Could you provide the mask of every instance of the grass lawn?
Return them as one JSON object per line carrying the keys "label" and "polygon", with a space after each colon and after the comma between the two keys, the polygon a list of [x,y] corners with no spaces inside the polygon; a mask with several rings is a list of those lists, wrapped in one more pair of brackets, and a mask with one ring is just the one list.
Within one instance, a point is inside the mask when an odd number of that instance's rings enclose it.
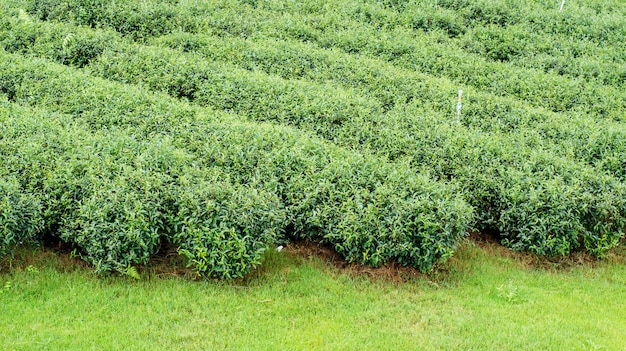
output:
{"label": "grass lawn", "polygon": [[437,272],[429,276],[389,268],[376,270],[351,266],[339,268],[325,256],[307,254],[306,250],[289,247],[279,253],[274,251],[267,253],[263,268],[242,280],[232,282],[194,281],[175,271],[163,272],[156,266],[145,268],[141,280],[113,276],[97,277],[77,261],[44,250],[20,251],[12,261],[4,260],[0,283],[4,287],[0,296],[0,350],[368,350],[441,350],[445,349],[538,350],[625,350],[626,321],[626,265],[623,252],[614,252],[605,260],[595,262],[583,256],[552,262],[521,254],[512,253],[494,244],[469,241]]}

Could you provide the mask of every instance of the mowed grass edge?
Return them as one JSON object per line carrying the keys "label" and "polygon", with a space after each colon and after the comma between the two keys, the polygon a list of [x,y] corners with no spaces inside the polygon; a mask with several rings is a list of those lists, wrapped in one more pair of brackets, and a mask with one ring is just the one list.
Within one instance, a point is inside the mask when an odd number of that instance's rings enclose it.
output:
{"label": "mowed grass edge", "polygon": [[614,252],[602,261],[568,259],[566,264],[509,252],[494,244],[469,241],[443,266],[431,276],[403,274],[403,282],[338,268],[323,257],[296,252],[289,247],[281,252],[267,251],[262,267],[243,280],[227,282],[210,280],[192,281],[172,271],[164,273],[153,267],[141,272],[142,278],[136,281],[118,276],[99,277],[71,258],[40,249],[23,249],[11,260],[4,258],[0,298],[0,350],[75,350],[98,349],[137,350],[419,350],[463,349],[536,350],[624,350],[623,332],[626,328],[626,268],[623,252]]}

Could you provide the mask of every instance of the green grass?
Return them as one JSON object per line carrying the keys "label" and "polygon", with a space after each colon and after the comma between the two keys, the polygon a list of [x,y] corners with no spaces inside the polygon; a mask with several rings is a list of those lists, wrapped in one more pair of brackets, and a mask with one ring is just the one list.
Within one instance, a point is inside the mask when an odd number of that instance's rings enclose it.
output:
{"label": "green grass", "polygon": [[136,281],[116,276],[98,277],[68,258],[40,250],[22,250],[12,262],[5,258],[0,282],[5,288],[0,295],[0,349],[7,350],[212,350],[424,350],[461,349],[624,350],[623,333],[626,327],[626,266],[623,253],[611,255],[603,261],[578,263],[573,257],[555,264],[528,255],[512,254],[495,245],[467,242],[456,255],[431,276],[420,276],[402,272],[403,282],[382,277],[384,272],[374,271],[375,276],[335,267],[325,259],[291,251],[269,253],[262,268],[245,279],[231,282],[194,281],[150,267],[141,272],[142,278]]}

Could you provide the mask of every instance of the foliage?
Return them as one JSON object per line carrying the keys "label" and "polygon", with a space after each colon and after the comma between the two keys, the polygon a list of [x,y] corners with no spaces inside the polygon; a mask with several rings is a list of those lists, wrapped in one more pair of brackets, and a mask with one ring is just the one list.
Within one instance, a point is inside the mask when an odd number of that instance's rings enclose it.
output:
{"label": "foliage", "polygon": [[[194,213],[192,205],[182,200],[191,196],[197,201],[211,202],[217,195],[210,193],[191,193],[195,182],[202,180],[201,187],[229,188],[226,180],[218,181],[221,173],[192,167],[193,158],[171,144],[168,138],[156,138],[140,142],[121,129],[90,132],[83,122],[66,115],[52,114],[4,102],[2,111],[7,149],[12,146],[15,158],[8,157],[3,165],[5,171],[20,174],[25,185],[20,193],[18,186],[1,188],[5,194],[2,204],[3,247],[29,240],[47,233],[74,245],[82,257],[93,264],[98,272],[114,270],[123,273],[127,272],[131,264],[145,264],[158,249],[162,240],[175,241],[184,236],[184,227],[194,221],[210,221],[230,232],[237,245],[246,244],[245,256],[224,249],[221,258],[229,261],[220,265],[215,262],[196,264],[200,273],[220,277],[234,277],[243,275],[252,267],[257,264],[265,247],[274,242],[282,212],[276,208],[280,204],[265,197],[253,204],[260,213],[253,218],[255,225],[243,227],[234,225],[244,218],[240,212],[222,213],[210,207],[201,213]],[[41,157],[47,157],[49,161],[44,172],[39,172],[36,158],[24,160],[25,152],[37,147]],[[205,247],[214,250],[230,245],[232,241],[204,242]],[[30,193],[43,194],[36,205],[26,202]],[[245,198],[256,193],[245,190],[239,196]],[[38,138],[45,135],[45,144],[38,144]],[[17,140],[28,140],[32,143],[18,143]]]}
{"label": "foliage", "polygon": [[[514,2],[506,6],[481,3],[479,7],[453,2],[433,5],[423,0],[407,6],[401,11],[393,8],[380,8],[372,4],[361,5],[359,1],[345,1],[344,5],[308,13],[293,5],[279,10],[274,2],[251,9],[241,4],[208,3],[176,5],[153,1],[133,1],[125,7],[138,9],[134,12],[125,12],[115,3],[109,3],[101,9],[85,6],[79,1],[46,1],[49,7],[55,9],[55,15],[42,18],[67,20],[77,24],[111,28],[132,39],[142,42],[146,39],[176,32],[213,33],[223,36],[239,36],[256,38],[255,33],[261,33],[257,36],[313,42],[319,46],[337,48],[345,52],[378,56],[407,69],[424,71],[439,76],[446,76],[461,84],[469,84],[498,95],[511,95],[537,106],[560,112],[575,108],[610,118],[622,118],[620,111],[624,109],[624,91],[618,88],[624,77],[620,44],[625,30],[620,25],[620,14],[626,13],[622,8],[602,9],[599,13],[580,15],[589,9],[581,10],[575,15],[552,13],[546,16],[543,4]],[[589,66],[584,62],[589,50],[606,52],[607,57],[600,64],[610,64],[605,70],[615,85],[610,87],[594,80],[570,79],[536,69],[545,69],[545,62],[530,70],[497,62],[512,59],[516,56],[523,56],[520,61],[533,60],[533,56],[521,52],[545,53],[560,57],[562,51],[571,53],[578,66],[593,70],[587,76],[594,78],[594,66]],[[152,34],[140,26],[133,25],[136,16],[167,11],[165,24]],[[415,20],[425,15],[429,28],[445,31],[446,35],[406,31],[407,27],[416,28]],[[41,18],[40,4],[25,1],[25,7],[32,9],[31,13]],[[451,21],[458,28],[472,28],[467,33],[452,29],[452,41],[448,36]],[[95,21],[82,21],[78,18],[84,10],[90,13]],[[579,41],[566,40],[565,45],[561,38],[566,35],[579,36]],[[559,23],[552,31],[543,28],[543,23]],[[479,33],[490,33],[495,40],[487,40]],[[119,22],[125,23],[133,30],[120,29]],[[516,9],[528,13],[524,18],[520,18]],[[175,26],[175,22],[191,22],[195,24]],[[485,54],[488,60],[473,52]],[[554,54],[555,45],[561,50]],[[443,16],[449,20],[438,21]]]}
{"label": "foliage", "polygon": [[36,235],[42,224],[41,204],[38,198],[29,193],[25,193],[21,190],[18,182],[14,179],[0,179],[0,256],[4,255],[14,246],[25,243],[31,243],[36,239]]}
{"label": "foliage", "polygon": [[[392,260],[427,271],[437,262],[450,256],[468,229],[495,231],[505,246],[546,255],[561,255],[582,249],[599,256],[618,244],[626,226],[626,144],[623,40],[625,6],[613,1],[571,4],[561,13],[538,1],[373,1],[344,0],[323,5],[310,1],[287,3],[271,0],[215,2],[134,0],[121,3],[101,1],[13,0],[0,4],[0,89],[6,124],[0,150],[7,161],[0,167],[4,249],[49,235],[71,243],[100,271],[132,272],[133,266],[146,263],[164,240],[173,243],[201,275],[225,278],[240,277],[259,263],[262,252],[271,244],[304,237],[329,243],[348,260],[378,266]],[[453,120],[457,90],[465,91],[460,120]],[[31,117],[17,120],[15,113]]]}
{"label": "foliage", "polygon": [[[158,47],[139,46],[119,41],[117,45],[89,63],[89,69],[103,77],[125,83],[141,81],[152,89],[164,91],[177,98],[184,98],[202,105],[209,104],[219,109],[244,113],[257,121],[272,120],[310,130],[327,139],[349,147],[363,147],[394,159],[403,154],[411,158],[412,163],[432,171],[440,179],[458,179],[465,187],[466,199],[479,210],[477,228],[495,230],[501,233],[504,244],[510,247],[550,255],[570,253],[584,241],[588,250],[600,254],[621,239],[624,210],[621,184],[607,176],[597,175],[575,161],[565,160],[549,151],[537,151],[530,137],[524,136],[515,146],[515,150],[503,146],[512,136],[486,132],[482,133],[439,123],[413,112],[407,120],[405,111],[392,110],[383,115],[376,105],[350,91],[342,91],[315,84],[282,80],[232,67],[208,65],[194,55],[182,54]],[[364,262],[370,261],[370,237],[352,236],[350,227],[345,227],[342,236],[361,242],[356,259]],[[606,183],[610,196],[591,190],[595,182]],[[607,211],[617,219],[603,227],[596,225]],[[378,264],[379,256],[395,256],[379,252],[396,250],[380,247],[371,260],[371,264]],[[360,213],[364,225],[375,227],[368,217],[380,219],[380,215]],[[446,143],[450,150],[433,147],[433,140]],[[355,259],[341,244],[337,249],[351,259]],[[408,123],[419,124],[427,128],[414,131]],[[341,208],[342,213],[349,213],[349,209]],[[304,194],[316,191],[305,189]],[[576,210],[581,205],[585,211]],[[552,179],[555,175],[564,179]],[[607,199],[599,202],[598,197]]]}
{"label": "foliage", "polygon": [[[72,219],[60,221],[66,226],[60,231],[62,239],[96,250],[86,252],[85,257],[105,269],[123,270],[128,264],[145,262],[157,246],[160,232],[173,233],[171,237],[200,272],[225,277],[240,276],[258,261],[263,248],[273,240],[271,233],[283,232],[291,238],[296,236],[324,240],[340,248],[349,260],[378,265],[395,258],[426,271],[440,258],[449,256],[466,231],[471,217],[471,209],[449,188],[416,174],[409,167],[389,164],[368,156],[330,146],[290,130],[220,121],[224,116],[192,108],[163,96],[146,95],[140,90],[100,80],[41,61],[26,63],[16,56],[4,54],[2,77],[13,77],[14,103],[26,103],[73,115],[73,121],[81,121],[83,130],[98,134],[106,133],[111,141],[68,153],[79,159],[87,158],[92,164],[71,161],[60,173],[62,181],[50,181],[49,190],[58,192],[59,213],[73,213]],[[265,196],[248,198],[236,190],[211,192],[212,202],[196,202],[201,194],[192,184],[179,194],[177,183],[195,173],[189,168],[174,172],[168,166],[191,162],[207,172],[207,177],[216,174],[237,184],[275,194],[283,203],[288,219],[285,223],[273,211],[264,209],[276,202]],[[368,193],[372,193],[370,211],[393,222],[393,226],[362,226],[363,218],[369,214],[350,209]],[[171,142],[164,140],[140,142],[134,138],[118,147],[109,132],[119,130],[122,135],[150,136],[153,140],[166,125]],[[188,154],[191,160],[174,161],[179,156],[167,156],[168,144]],[[94,174],[124,174],[95,182],[76,172],[86,172]],[[86,179],[88,186],[64,186],[65,179]],[[366,244],[349,242],[348,236],[370,237]],[[90,159],[80,154],[92,152],[104,147],[98,158]],[[374,239],[389,236],[400,238],[398,242],[388,243]],[[152,152],[166,152],[165,156],[143,155],[144,148]],[[231,254],[233,258],[210,256],[223,251]],[[119,257],[109,255],[114,248],[123,255]],[[79,86],[83,93],[81,97],[74,95]],[[162,221],[160,212],[169,213]],[[326,181],[329,187],[319,187]],[[418,249],[423,253],[410,253]]]}
{"label": "foliage", "polygon": [[270,243],[276,242],[280,227],[284,222],[284,212],[280,211],[281,203],[275,195],[233,186],[228,184],[215,184],[199,183],[195,184],[183,183],[181,190],[174,200],[177,211],[167,217],[171,241],[179,246],[179,252],[187,258],[199,274],[217,276],[221,278],[231,278],[243,276],[252,267],[259,265],[264,251]]}

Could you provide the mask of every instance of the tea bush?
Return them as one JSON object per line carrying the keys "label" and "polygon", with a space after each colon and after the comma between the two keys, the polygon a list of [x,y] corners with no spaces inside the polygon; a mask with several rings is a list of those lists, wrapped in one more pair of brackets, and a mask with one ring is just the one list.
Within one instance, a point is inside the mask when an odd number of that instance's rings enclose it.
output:
{"label": "tea bush", "polygon": [[[107,53],[88,61],[93,71],[107,78],[125,82],[142,81],[152,89],[166,91],[171,95],[214,105],[218,107],[252,116],[257,120],[278,120],[284,123],[314,125],[319,118],[336,124],[347,123],[354,119],[374,120],[380,112],[409,101],[437,110],[445,109],[454,85],[450,82],[396,69],[372,60],[356,59],[344,54],[322,52],[294,43],[280,45],[271,41],[264,46],[243,42],[234,43],[205,36],[178,34],[163,39],[158,42],[178,47],[191,41],[193,46],[202,47],[203,57],[218,55],[217,61],[228,61],[227,53],[235,51],[240,53],[234,60],[250,70],[260,66],[265,71],[278,74],[292,80],[284,80],[245,70],[226,64],[210,63],[197,55],[181,54],[156,47],[136,47],[118,38],[108,48]],[[605,140],[604,134],[622,133],[623,125],[604,119],[593,120],[584,115],[563,115],[528,107],[518,102],[469,89],[462,120],[465,125],[479,127],[483,130],[535,134],[538,140],[547,138],[558,153],[569,150],[574,158],[584,160],[622,178],[624,167],[620,162],[598,162],[597,154],[602,153],[604,159],[621,159],[624,144],[614,137],[608,144],[595,142],[598,138]],[[20,26],[9,32],[31,33],[38,40],[30,46],[18,41],[19,51],[43,55],[64,63],[63,52],[50,36],[63,37],[74,33],[74,45],[82,48],[83,37],[87,44],[112,35],[108,32],[93,32],[61,25],[47,25],[35,26],[31,24],[26,27]],[[336,88],[327,84],[309,84],[310,78],[323,83],[330,79],[358,87],[358,90]],[[314,127],[320,135],[335,141],[334,128],[326,129],[321,125]],[[15,40],[4,32],[4,48],[15,47]],[[292,78],[307,78],[305,82]],[[76,60],[85,59],[77,55]]]}
{"label": "tea bush", "polygon": [[[508,246],[548,254],[564,254],[578,247],[581,238],[597,234],[601,237],[613,237],[610,242],[615,243],[622,236],[621,220],[602,229],[602,233],[596,233],[599,227],[595,221],[603,221],[596,213],[605,210],[593,203],[600,193],[589,193],[579,186],[578,182],[608,182],[617,194],[621,193],[621,183],[601,175],[588,176],[593,172],[573,161],[562,160],[549,152],[534,153],[536,133],[519,126],[524,135],[523,142],[517,144],[515,152],[491,145],[493,140],[504,145],[510,136],[487,133],[446,130],[418,117],[424,111],[411,111],[409,120],[405,115],[391,111],[382,117],[374,104],[360,110],[349,105],[349,98],[342,104],[334,103],[340,95],[335,91],[322,95],[322,89],[314,90],[317,85],[303,82],[297,84],[222,65],[214,68],[191,54],[181,54],[156,47],[136,47],[120,40],[116,46],[88,64],[94,73],[125,83],[140,81],[155,90],[163,90],[177,97],[183,97],[202,104],[209,103],[218,108],[243,113],[257,120],[273,120],[308,129],[336,143],[352,147],[361,146],[393,159],[406,155],[412,158],[415,165],[422,167],[423,160],[437,163],[435,175],[442,179],[457,179],[467,188],[466,199],[482,213],[476,226],[482,229],[497,229]],[[432,140],[433,136],[460,145],[452,154],[441,154],[433,144],[416,145],[415,140]],[[525,169],[524,158],[540,157],[544,164],[556,163],[561,166],[555,172],[545,175],[540,167]],[[538,194],[551,193],[546,199],[529,204],[512,198],[527,200],[531,196],[527,178],[541,188]],[[624,213],[618,194],[609,202],[610,211],[621,217]],[[582,213],[574,211],[579,202],[592,202],[584,207],[591,213]],[[472,156],[473,152],[490,154],[491,163],[485,168],[483,156]],[[417,125],[429,123],[433,128],[414,132],[411,124]],[[328,113],[333,111],[332,106],[343,106],[339,120]],[[493,183],[501,182],[517,190],[513,192]],[[553,145],[548,142],[545,148],[559,150],[563,144]],[[565,181],[551,181],[553,174],[566,177]],[[583,200],[569,201],[560,197],[567,193],[570,199],[580,196]],[[571,128],[554,123],[549,126],[558,130]],[[554,238],[541,236],[546,230],[549,226]],[[588,250],[602,252],[589,243]],[[488,174],[491,179],[487,179],[476,172]],[[491,193],[487,199],[482,199],[483,193]],[[473,145],[474,150],[468,152],[467,145]],[[579,139],[586,142],[584,132]],[[381,133],[380,126],[385,126]]]}
{"label": "tea bush", "polygon": [[[269,36],[313,42],[322,47],[336,47],[348,53],[356,53],[380,57],[408,69],[424,71],[437,76],[446,76],[462,84],[469,84],[498,95],[509,95],[558,112],[575,109],[610,118],[621,118],[626,97],[619,87],[620,79],[614,80],[619,85],[611,87],[589,81],[574,80],[549,73],[493,62],[464,51],[463,47],[470,47],[470,52],[477,51],[474,47],[490,43],[479,38],[459,45],[433,35],[423,35],[405,30],[412,20],[412,15],[421,16],[425,5],[421,4],[399,14],[394,11],[377,10],[380,16],[369,15],[367,23],[363,22],[360,13],[364,11],[375,12],[367,6],[347,1],[343,6],[338,6],[312,14],[299,14],[294,7],[281,10],[255,8],[245,12],[246,5],[229,5],[188,4],[176,6],[162,3],[144,2],[131,5],[150,9],[153,13],[165,9],[180,21],[199,21],[193,26],[168,26],[166,30],[158,31],[157,36],[179,31],[200,32],[213,32],[217,34],[240,36],[244,33],[262,33],[264,37]],[[125,11],[115,11],[116,5],[108,5],[113,12],[93,11],[99,26],[116,28],[115,21],[132,21],[132,16],[121,16]],[[507,45],[501,46],[510,51],[514,41],[520,53],[526,45],[526,39],[516,40],[517,33],[532,33],[537,31],[537,27],[512,29],[507,26],[507,31],[499,34]],[[72,13],[81,11],[81,4],[70,4],[71,9],[63,7],[65,3],[58,2],[59,14],[53,18],[71,20]],[[511,6],[500,16],[503,8],[499,6],[489,5],[496,17],[507,17],[514,12],[515,6]],[[609,51],[614,59],[623,61],[618,41],[608,50],[597,47],[598,51]],[[559,38],[543,46],[549,48],[570,41],[568,38]],[[498,50],[497,41],[492,41],[496,46],[487,50],[487,54],[495,57]],[[477,22],[483,25],[501,27],[496,21],[487,20]],[[293,22],[301,23],[302,30],[294,31]],[[468,20],[463,26],[474,27],[476,21]],[[601,26],[600,33],[610,30]],[[439,12],[440,7],[432,7],[433,11]],[[73,19],[74,23],[90,24]],[[613,28],[613,23],[610,28],[615,32],[622,30]],[[291,13],[289,17],[283,16],[284,12]],[[308,33],[303,39],[301,31]],[[573,28],[584,24],[574,23]],[[516,56],[511,52],[505,56]]]}
{"label": "tea bush", "polygon": [[[68,116],[48,113],[4,102],[2,108],[5,142],[1,151],[10,155],[3,165],[8,175],[19,176],[25,185],[20,194],[19,184],[3,182],[2,222],[3,250],[21,242],[37,239],[46,234],[72,244],[83,258],[92,263],[99,272],[114,270],[124,273],[131,264],[144,264],[155,254],[163,240],[177,243],[199,274],[227,278],[241,276],[259,263],[264,249],[276,241],[284,213],[276,196],[252,188],[246,189],[228,183],[226,176],[218,170],[193,166],[193,157],[172,146],[166,137],[140,141],[120,130],[90,132],[85,124]],[[194,221],[205,225],[207,229],[218,228],[229,233],[229,237],[217,242],[193,237]],[[199,248],[221,253],[220,261],[208,261],[196,252]],[[41,173],[35,157],[23,159],[36,148],[40,158],[43,153],[48,162]],[[211,202],[231,210],[225,212],[214,206],[201,207]],[[235,191],[239,195],[230,197],[217,196]],[[197,187],[205,189],[213,188],[212,192],[197,192]],[[254,206],[239,206],[248,203]]]}
{"label": "tea bush", "polygon": [[[291,238],[299,236],[322,240],[334,245],[350,260],[377,265],[394,258],[423,270],[429,270],[437,259],[449,256],[460,239],[465,236],[472,216],[470,208],[448,187],[436,183],[406,166],[387,163],[379,159],[332,147],[289,129],[266,128],[255,124],[232,124],[232,117],[205,110],[198,110],[162,96],[153,96],[135,88],[98,79],[39,60],[27,63],[19,56],[4,54],[1,58],[3,65],[0,75],[6,81],[11,81],[15,102],[26,103],[73,115],[94,130],[120,129],[138,136],[151,138],[166,131],[175,146],[187,150],[206,166],[221,168],[236,185],[262,184],[264,189],[277,194],[284,203],[287,219],[283,227]],[[397,227],[365,227],[355,224],[366,214],[357,212],[349,214],[348,209],[365,194],[383,191],[390,197],[374,196],[366,200],[381,218],[389,218]],[[372,238],[366,247],[359,247],[357,243],[344,244],[348,234]],[[325,188],[319,188],[326,176],[331,174],[335,180]],[[373,238],[398,237],[398,242],[388,243]],[[396,194],[388,194],[390,185],[397,185]],[[433,235],[439,239],[433,248],[432,239]],[[401,183],[396,180],[403,173],[405,179]],[[424,254],[408,253],[420,249]],[[196,251],[198,255],[205,255],[204,250]],[[80,97],[75,94],[78,88],[82,93]],[[394,249],[385,249],[388,244]],[[424,218],[416,222],[415,217]]]}
{"label": "tea bush", "polygon": [[[100,1],[14,0],[0,4],[0,46],[11,54],[0,51],[0,94],[6,95],[8,110],[51,117],[53,137],[44,137],[44,130],[25,123],[11,133],[31,136],[25,146],[15,146],[17,139],[5,138],[2,190],[5,248],[21,241],[16,232],[31,240],[52,233],[74,245],[99,271],[116,270],[123,272],[131,265],[145,263],[164,240],[173,242],[201,275],[228,278],[241,276],[260,262],[261,252],[270,244],[303,237],[329,243],[349,260],[378,266],[392,259],[427,271],[439,260],[450,255],[469,227],[497,232],[506,247],[549,255],[564,254],[580,248],[600,256],[622,239],[626,214],[623,110],[626,106],[622,42],[624,7],[614,2],[569,4],[561,13],[540,2],[396,1],[344,1],[333,3],[258,1],[131,1],[120,3]],[[453,118],[457,90],[465,91],[460,119]]]}
{"label": "tea bush", "polygon": [[263,251],[268,248],[268,243],[276,243],[281,227],[284,223],[284,215],[281,203],[275,195],[252,189],[223,183],[201,183],[186,184],[177,195],[175,203],[176,211],[167,216],[168,229],[171,241],[179,247],[179,252],[189,260],[200,274],[209,274],[224,278],[242,277],[250,268],[260,264]]}
{"label": "tea bush", "polygon": [[13,247],[20,244],[36,242],[38,232],[42,225],[42,212],[40,200],[36,196],[22,190],[17,179],[6,178],[3,174],[3,178],[0,182],[0,257],[10,252]]}

